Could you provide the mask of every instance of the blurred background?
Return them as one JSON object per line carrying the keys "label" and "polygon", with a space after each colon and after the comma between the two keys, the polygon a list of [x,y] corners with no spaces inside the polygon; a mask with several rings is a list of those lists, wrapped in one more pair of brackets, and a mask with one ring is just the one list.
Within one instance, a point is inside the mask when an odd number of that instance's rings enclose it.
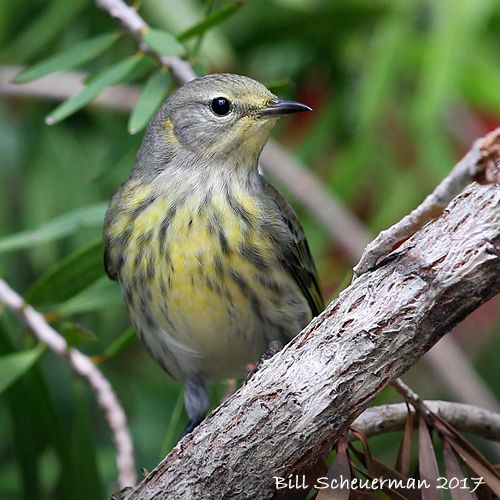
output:
{"label": "blurred background", "polygon": [[[138,11],[151,26],[178,36],[222,7],[233,15],[202,33],[185,38],[183,51],[199,75],[224,71],[247,75],[269,86],[280,97],[296,99],[313,107],[315,112],[282,119],[272,134],[328,195],[355,224],[340,231],[347,242],[332,237],[332,230],[310,206],[319,195],[314,188],[304,192],[299,181],[289,183],[286,154],[274,162],[268,176],[293,204],[303,224],[318,266],[325,297],[332,297],[348,284],[352,269],[362,249],[358,243],[376,235],[417,206],[470,147],[474,140],[500,124],[500,4],[490,0],[349,0],[255,0],[234,4],[218,0],[141,0]],[[143,87],[159,69],[156,60],[146,55],[116,81],[120,86],[50,127],[44,121],[63,100],[79,92],[82,80],[89,84],[99,82],[99,75],[137,53],[137,43],[125,32],[98,54],[74,68],[79,52],[66,57],[65,70],[21,86],[10,83],[19,69],[80,46],[84,41],[120,31],[120,24],[89,0],[21,0],[0,3],[0,276],[46,316],[58,331],[98,362],[115,389],[126,410],[134,440],[138,466],[151,470],[176,442],[186,424],[180,384],[168,377],[147,355],[134,336],[116,283],[104,277],[101,243],[102,219],[107,203],[129,173],[144,130],[129,134],[145,125],[150,103],[137,111],[131,124],[129,116]],[[115,455],[107,427],[89,389],[52,353],[47,351],[27,373],[0,394],[0,495],[1,499],[104,498],[116,479]],[[424,398],[471,402],[497,410],[500,392],[498,299],[494,299],[478,310],[445,339],[446,348],[424,359],[404,377],[408,384]],[[37,343],[16,317],[0,308],[0,355],[33,348]],[[374,440],[375,453],[383,460],[397,449],[397,437],[385,436]],[[491,460],[500,461],[500,455],[483,443],[474,441]],[[212,388],[214,404],[222,398],[227,387],[222,383]],[[376,402],[401,401],[389,387]],[[176,88],[175,82],[163,73],[163,94]]]}

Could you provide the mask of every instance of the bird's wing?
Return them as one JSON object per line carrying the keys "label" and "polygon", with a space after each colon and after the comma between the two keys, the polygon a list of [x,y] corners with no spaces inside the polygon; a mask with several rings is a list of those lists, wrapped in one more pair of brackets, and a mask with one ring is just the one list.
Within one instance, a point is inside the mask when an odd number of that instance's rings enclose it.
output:
{"label": "bird's wing", "polygon": [[104,253],[104,265],[106,273],[110,280],[117,281],[118,277],[113,267],[111,258],[109,254],[109,250],[105,244]]}
{"label": "bird's wing", "polygon": [[276,204],[280,212],[284,214],[283,219],[290,231],[293,237],[293,243],[292,248],[283,254],[283,263],[295,280],[304,294],[311,309],[313,316],[317,316],[324,308],[324,302],[319,285],[319,281],[314,262],[312,258],[306,237],[297,215],[291,206],[281,193],[264,179],[264,187],[266,191]]}

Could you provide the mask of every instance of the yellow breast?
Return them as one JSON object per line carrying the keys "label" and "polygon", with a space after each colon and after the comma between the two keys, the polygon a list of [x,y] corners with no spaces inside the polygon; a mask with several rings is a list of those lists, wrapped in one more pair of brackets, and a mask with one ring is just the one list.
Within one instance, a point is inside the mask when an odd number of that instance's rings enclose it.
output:
{"label": "yellow breast", "polygon": [[[122,254],[120,281],[132,318],[146,345],[157,360],[176,378],[184,378],[185,374],[173,373],[172,362],[161,363],[158,358],[159,338],[163,339],[170,350],[182,351],[182,355],[212,379],[240,375],[246,363],[258,360],[267,347],[270,340],[288,341],[310,320],[307,305],[295,283],[278,261],[276,249],[266,233],[259,229],[260,207],[258,199],[240,191],[235,191],[230,199],[220,192],[203,199],[193,195],[173,204],[167,195],[155,196],[145,190],[125,196],[123,214],[109,230],[117,238],[127,230],[130,236],[121,249],[114,249],[116,260]],[[132,206],[142,206],[140,213],[129,211]],[[135,213],[132,223],[128,220],[131,213]]]}

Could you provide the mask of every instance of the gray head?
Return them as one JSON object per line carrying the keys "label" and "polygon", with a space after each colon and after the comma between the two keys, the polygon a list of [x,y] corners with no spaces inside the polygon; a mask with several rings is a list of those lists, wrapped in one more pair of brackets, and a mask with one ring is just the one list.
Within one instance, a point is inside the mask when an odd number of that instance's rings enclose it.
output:
{"label": "gray head", "polygon": [[143,164],[145,159],[141,154],[154,154],[156,170],[162,162],[164,168],[175,158],[198,163],[202,160],[210,162],[217,161],[236,165],[247,164],[255,164],[274,124],[281,115],[310,110],[308,106],[291,101],[280,100],[260,83],[247,77],[231,74],[212,74],[190,81],[173,93],[160,108],[149,124],[144,141],[138,156],[138,163]]}

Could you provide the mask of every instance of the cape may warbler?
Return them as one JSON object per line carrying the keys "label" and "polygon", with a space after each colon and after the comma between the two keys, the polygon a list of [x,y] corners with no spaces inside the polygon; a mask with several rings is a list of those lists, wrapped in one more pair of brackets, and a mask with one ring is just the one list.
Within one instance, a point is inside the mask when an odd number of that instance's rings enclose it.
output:
{"label": "cape may warbler", "polygon": [[104,233],[106,271],[110,278],[119,282],[130,315],[139,336],[151,355],[166,372],[185,385],[185,404],[190,421],[187,433],[203,419],[209,406],[206,380],[242,377],[246,364],[257,361],[274,339],[285,343],[295,336],[323,307],[316,271],[303,230],[294,211],[282,195],[258,173],[258,158],[279,116],[312,109],[303,104],[279,99],[261,84],[247,77],[229,74],[215,74],[192,80],[174,92],[160,108],[149,124],[129,178],[112,199],[105,218]]}

